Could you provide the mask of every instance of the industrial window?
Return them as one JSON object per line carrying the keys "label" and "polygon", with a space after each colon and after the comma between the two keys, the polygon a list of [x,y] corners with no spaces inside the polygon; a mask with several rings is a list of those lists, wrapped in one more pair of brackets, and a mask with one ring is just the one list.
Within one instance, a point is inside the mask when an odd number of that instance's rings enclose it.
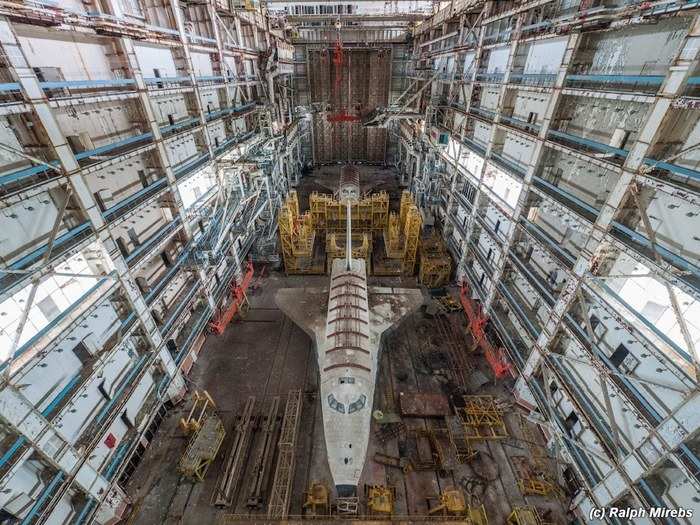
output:
{"label": "industrial window", "polygon": [[125,426],[129,429],[133,429],[134,428],[134,424],[133,423],[129,418],[126,410],[120,415],[120,419]]}
{"label": "industrial window", "polygon": [[83,342],[82,341],[76,345],[72,350],[74,354],[80,361],[82,365],[86,365],[92,358],[92,356]]}
{"label": "industrial window", "polygon": [[538,114],[534,112],[530,112],[528,116],[527,122],[530,123],[535,123],[537,122]]}
{"label": "industrial window", "polygon": [[168,268],[172,266],[172,261],[168,253],[164,251],[160,253],[161,258],[164,264]]}
{"label": "industrial window", "polygon": [[129,256],[129,251],[123,238],[118,236],[115,240],[115,241],[119,250],[125,258],[128,254]]}
{"label": "industrial window", "polygon": [[129,228],[127,231],[127,236],[128,234],[129,238],[134,245],[135,246],[140,246],[140,243],[141,244],[134,228]]}
{"label": "industrial window", "polygon": [[146,294],[149,292],[150,288],[147,279],[142,276],[137,276],[135,279],[136,284],[142,294]]}
{"label": "industrial window", "polygon": [[328,403],[330,407],[331,408],[342,414],[345,414],[345,407],[343,403],[338,402],[335,398],[333,394],[329,394],[328,399]]}
{"label": "industrial window", "polygon": [[500,218],[498,221],[497,219],[494,230],[496,234],[499,232],[500,225],[501,223]]}
{"label": "industrial window", "polygon": [[590,321],[591,327],[593,331],[598,337],[602,337],[607,331],[607,327],[600,320],[596,315],[592,315]]}
{"label": "industrial window", "polygon": [[144,188],[148,187],[149,183],[148,178],[147,180],[146,174],[144,170],[138,170],[137,173],[139,177],[139,179],[141,183]]}
{"label": "industrial window", "polygon": [[39,309],[49,322],[56,318],[60,313],[59,309],[53,300],[51,296],[47,296],[47,297],[37,303]]}
{"label": "industrial window", "polygon": [[95,192],[93,194],[96,203],[99,209],[103,212],[107,209],[103,199],[102,196],[101,192],[102,190]]}
{"label": "industrial window", "polygon": [[[159,69],[154,68],[153,70],[154,74],[154,77],[158,79],[161,78],[161,74]],[[157,88],[163,88],[163,83],[161,82],[157,82],[156,84]]]}
{"label": "industrial window", "polygon": [[479,280],[479,285],[482,286],[485,278],[485,273],[482,273],[482,274]]}
{"label": "industrial window", "polygon": [[566,419],[565,422],[565,426],[570,435],[575,435],[574,427],[578,424],[579,420],[578,416],[572,411]]}
{"label": "industrial window", "polygon": [[363,393],[358,399],[358,400],[350,404],[348,408],[348,414],[353,413],[360,410],[365,407],[367,399],[367,398]]}
{"label": "industrial window", "polygon": [[493,252],[492,248],[489,248],[489,249],[486,256],[487,261],[489,261],[491,258]]}
{"label": "industrial window", "polygon": [[111,399],[111,397],[108,393],[105,388],[105,380],[102,380],[98,386],[99,391],[107,401]]}
{"label": "industrial window", "polygon": [[167,116],[169,124],[171,126],[175,124],[175,120],[173,115],[172,114],[168,114]]}
{"label": "industrial window", "polygon": [[618,367],[624,360],[627,355],[629,354],[629,350],[621,343],[616,349],[610,356],[610,360],[614,366]]}

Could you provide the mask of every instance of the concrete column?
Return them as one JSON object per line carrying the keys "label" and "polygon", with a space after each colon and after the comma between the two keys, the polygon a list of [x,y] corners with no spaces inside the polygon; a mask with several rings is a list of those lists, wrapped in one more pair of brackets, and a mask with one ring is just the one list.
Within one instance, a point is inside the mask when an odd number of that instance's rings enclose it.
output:
{"label": "concrete column", "polygon": [[177,28],[185,59],[186,72],[193,87],[196,103],[196,107],[203,129],[203,135],[210,158],[214,159],[213,141],[210,137],[205,114],[203,110],[201,94],[194,69],[189,46],[189,41],[187,37],[182,14],[178,0],[170,0],[171,6],[176,22]]}

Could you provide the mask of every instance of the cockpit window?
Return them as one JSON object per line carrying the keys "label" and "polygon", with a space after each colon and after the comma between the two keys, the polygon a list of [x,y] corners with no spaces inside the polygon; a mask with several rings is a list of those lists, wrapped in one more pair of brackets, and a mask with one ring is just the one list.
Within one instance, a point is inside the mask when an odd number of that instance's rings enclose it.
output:
{"label": "cockpit window", "polygon": [[338,402],[335,398],[333,394],[329,394],[328,398],[328,402],[330,407],[340,413],[345,414],[345,405],[342,403]]}
{"label": "cockpit window", "polygon": [[349,414],[360,410],[365,407],[367,399],[366,395],[361,395],[356,401],[348,405],[348,412]]}
{"label": "cockpit window", "polygon": [[353,377],[340,377],[339,379],[339,383],[342,384],[354,384],[355,382],[355,378]]}

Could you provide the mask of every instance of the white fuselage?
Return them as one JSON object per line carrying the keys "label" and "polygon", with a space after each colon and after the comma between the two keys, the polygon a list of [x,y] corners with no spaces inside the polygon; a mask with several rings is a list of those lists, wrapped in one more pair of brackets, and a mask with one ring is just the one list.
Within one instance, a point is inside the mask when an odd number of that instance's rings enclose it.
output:
{"label": "white fuselage", "polygon": [[373,334],[371,329],[365,261],[361,259],[351,259],[349,271],[347,259],[336,259],[333,263],[329,288],[328,305],[324,340],[317,341],[321,399],[325,438],[330,469],[336,485],[357,485],[365,462],[368,443],[377,366],[380,334]]}

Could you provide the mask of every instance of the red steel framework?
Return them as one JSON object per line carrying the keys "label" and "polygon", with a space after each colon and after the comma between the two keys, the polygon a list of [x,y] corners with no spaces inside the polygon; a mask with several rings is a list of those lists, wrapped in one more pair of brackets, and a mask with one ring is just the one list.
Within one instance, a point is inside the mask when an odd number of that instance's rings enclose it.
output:
{"label": "red steel framework", "polygon": [[213,319],[209,324],[210,330],[217,335],[221,335],[237,313],[241,310],[243,304],[247,301],[246,292],[251,283],[253,278],[254,270],[252,262],[248,261],[246,268],[246,272],[240,284],[233,281],[230,288],[230,302],[226,308],[218,310]]}
{"label": "red steel framework", "polygon": [[508,375],[515,377],[515,373],[505,354],[505,350],[501,347],[496,348],[489,339],[485,331],[485,327],[488,321],[488,317],[483,312],[481,305],[475,300],[471,298],[470,293],[469,286],[463,282],[460,291],[460,300],[467,318],[469,330],[474,340],[474,345],[481,348],[497,380]]}
{"label": "red steel framework", "polygon": [[344,109],[340,109],[341,105],[340,94],[340,88],[342,80],[342,69],[344,62],[344,57],[342,43],[339,32],[334,48],[332,61],[335,69],[335,76],[333,90],[334,97],[339,109],[337,113],[327,115],[327,121],[332,123],[343,122],[357,122],[361,120],[360,116],[347,113]]}

